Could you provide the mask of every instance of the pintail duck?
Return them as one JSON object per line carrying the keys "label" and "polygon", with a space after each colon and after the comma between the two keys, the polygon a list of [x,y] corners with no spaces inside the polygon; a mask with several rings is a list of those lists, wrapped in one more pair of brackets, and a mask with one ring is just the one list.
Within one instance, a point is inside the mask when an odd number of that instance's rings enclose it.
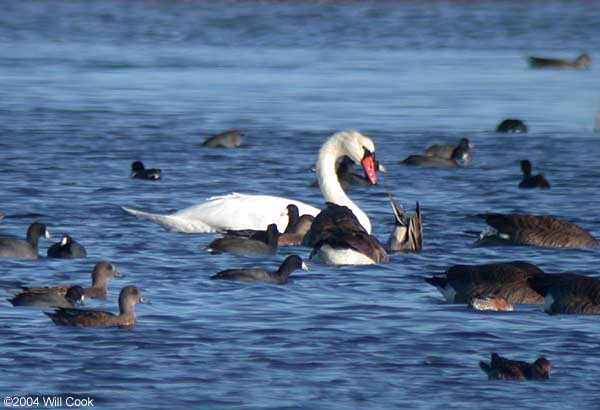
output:
{"label": "pintail duck", "polygon": [[530,263],[519,261],[510,262],[475,265],[457,265],[449,267],[443,276],[437,276],[425,278],[426,282],[436,287],[446,299],[447,303],[468,303],[474,308],[488,304],[500,307],[505,303],[499,299],[506,301],[505,305],[518,304],[543,304],[543,296],[530,287],[528,279],[545,273],[542,270]]}
{"label": "pintail duck", "polygon": [[212,279],[234,280],[248,282],[267,282],[279,284],[283,284],[287,282],[290,274],[295,270],[300,268],[307,271],[308,267],[302,259],[296,255],[291,255],[284,260],[277,271],[273,272],[257,269],[230,269],[222,271],[210,277]]}
{"label": "pintail duck", "polygon": [[586,52],[577,57],[574,61],[570,61],[563,59],[552,58],[536,57],[533,56],[528,58],[529,64],[532,68],[575,68],[579,69],[588,68],[591,64],[592,61],[590,56]]}
{"label": "pintail duck", "polygon": [[84,247],[69,236],[69,235],[64,234],[60,243],[56,243],[49,247],[47,251],[47,256],[53,258],[64,258],[68,259],[77,258],[82,258],[87,256],[86,251]]}
{"label": "pintail duck", "polygon": [[519,188],[538,188],[549,189],[550,185],[545,178],[543,174],[532,175],[532,168],[530,160],[521,160],[521,169],[523,173],[522,181],[519,183]]}
{"label": "pintail duck", "polygon": [[35,222],[28,227],[26,236],[26,240],[15,239],[11,238],[0,238],[0,257],[14,258],[19,259],[36,259],[39,257],[38,252],[38,242],[41,235],[51,240],[51,234],[43,223]]}
{"label": "pintail duck", "polygon": [[547,274],[537,277],[529,278],[529,285],[544,297],[544,309],[546,313],[553,314],[600,314],[600,278],[595,278],[572,274]]}
{"label": "pintail duck", "polygon": [[132,178],[153,180],[157,180],[161,179],[161,170],[153,168],[149,169],[145,169],[143,162],[139,161],[132,162],[131,170],[132,168],[131,175]]}
{"label": "pintail duck", "polygon": [[484,362],[479,363],[480,367],[488,376],[488,380],[545,380],[549,379],[551,368],[550,362],[545,357],[541,356],[532,364],[526,362],[508,359],[500,356],[495,353],[491,353],[491,362],[488,364]]}
{"label": "pintail duck", "polygon": [[387,245],[389,250],[393,252],[418,252],[422,251],[423,245],[422,227],[420,209],[419,203],[417,201],[415,211],[412,217],[409,217],[404,209],[398,205],[394,198],[390,196],[390,201],[395,219],[395,226],[393,231],[388,239]]}
{"label": "pintail duck", "polygon": [[135,305],[138,303],[150,303],[143,296],[137,287],[130,285],[122,289],[119,296],[119,315],[108,312],[93,310],[87,310],[68,308],[61,308],[57,309],[53,312],[44,312],[55,324],[60,325],[88,327],[111,326],[130,328],[136,325]]}
{"label": "pintail duck", "polygon": [[524,214],[498,214],[491,213],[479,215],[495,230],[482,234],[475,246],[488,246],[515,245],[549,247],[561,247],[565,248],[598,246],[598,242],[588,231],[573,223],[549,216],[539,216]]}

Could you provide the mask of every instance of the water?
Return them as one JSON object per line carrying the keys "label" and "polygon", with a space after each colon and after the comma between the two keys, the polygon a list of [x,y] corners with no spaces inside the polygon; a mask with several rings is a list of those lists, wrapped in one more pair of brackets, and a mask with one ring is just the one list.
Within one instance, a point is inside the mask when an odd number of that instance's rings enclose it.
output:
{"label": "water", "polygon": [[[108,300],[89,302],[89,307],[115,311],[119,289],[130,282],[139,286],[154,305],[138,305],[138,325],[134,330],[58,328],[37,309],[17,309],[0,302],[0,391],[5,395],[75,394],[94,397],[97,408],[234,408],[241,409],[470,408],[513,409],[516,403],[527,408],[598,408],[596,360],[600,334],[595,317],[550,317],[531,305],[509,314],[470,312],[463,306],[443,304],[441,296],[421,279],[457,263],[479,263],[523,259],[550,271],[593,273],[599,249],[475,248],[464,231],[485,229],[475,214],[488,211],[551,214],[578,223],[600,238],[597,194],[599,138],[593,131],[595,114],[600,108],[598,67],[586,71],[528,70],[525,57],[534,54],[572,58],[586,50],[597,61],[600,8],[588,1],[450,2],[198,2],[35,1],[5,3],[0,18],[0,174],[0,211],[10,216],[0,223],[0,233],[22,237],[33,218],[44,221],[56,236],[65,231],[87,247],[89,258],[71,261],[42,259],[35,261],[0,260],[2,292],[22,284],[87,283],[95,260],[112,260],[127,277],[111,282]],[[254,266],[272,269],[292,251],[308,257],[308,248],[286,248],[273,257],[212,256],[202,251],[214,236],[175,234],[122,212],[122,205],[163,213],[187,207],[213,195],[231,192],[278,194],[318,205],[323,201],[308,170],[323,140],[336,130],[355,128],[374,138],[378,159],[388,167],[376,188],[353,188],[350,194],[371,217],[377,236],[384,241],[393,226],[386,193],[390,192],[411,211],[417,199],[423,207],[425,251],[418,255],[394,255],[388,265],[360,267],[311,266],[311,272],[296,272],[288,285],[217,283],[207,279],[219,269]],[[493,351],[528,361],[545,354],[554,367],[548,383],[489,383],[477,365]],[[429,170],[401,167],[398,161],[434,143],[451,143],[466,135],[475,145],[472,167],[456,170]],[[518,190],[520,160],[527,157],[553,184],[548,192]],[[246,146],[238,150],[209,150],[200,145],[208,135],[230,128],[244,130]],[[128,179],[130,163],[138,159],[163,170],[164,180],[153,182]],[[508,116],[525,119],[531,133],[517,136],[494,134],[495,125]]]}

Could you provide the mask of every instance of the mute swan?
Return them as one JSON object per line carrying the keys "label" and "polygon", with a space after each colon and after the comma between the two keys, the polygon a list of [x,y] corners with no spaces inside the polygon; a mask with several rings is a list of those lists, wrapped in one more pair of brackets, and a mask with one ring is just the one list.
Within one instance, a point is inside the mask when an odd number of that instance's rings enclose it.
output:
{"label": "mute swan", "polygon": [[[203,203],[192,206],[169,215],[154,214],[123,207],[125,211],[138,217],[151,220],[158,223],[166,229],[172,231],[190,233],[197,233],[249,229],[262,229],[274,222],[280,231],[284,230],[288,221],[287,215],[283,212],[290,203],[296,205],[300,213],[316,216],[321,210],[302,202],[280,197],[263,195],[247,195],[234,193],[229,195],[214,197]],[[317,176],[322,193],[326,201],[349,207],[367,232],[371,233],[371,224],[367,215],[348,198],[340,184],[335,171],[336,161],[340,156],[347,155],[356,163],[360,163],[373,184],[377,181],[374,155],[364,155],[375,151],[374,143],[368,138],[355,130],[336,132],[322,145],[317,162]]]}

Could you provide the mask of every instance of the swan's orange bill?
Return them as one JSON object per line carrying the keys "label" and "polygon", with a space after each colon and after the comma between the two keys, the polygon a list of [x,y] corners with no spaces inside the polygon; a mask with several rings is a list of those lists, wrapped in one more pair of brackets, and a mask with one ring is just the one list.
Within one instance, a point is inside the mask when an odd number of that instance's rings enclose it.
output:
{"label": "swan's orange bill", "polygon": [[372,184],[374,185],[377,183],[376,164],[374,155],[365,155],[361,162],[361,163],[366,175]]}

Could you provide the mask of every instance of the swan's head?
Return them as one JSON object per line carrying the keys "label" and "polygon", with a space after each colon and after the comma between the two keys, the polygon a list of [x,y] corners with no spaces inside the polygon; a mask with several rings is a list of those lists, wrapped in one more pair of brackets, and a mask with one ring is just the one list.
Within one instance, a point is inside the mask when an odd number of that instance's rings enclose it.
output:
{"label": "swan's head", "polygon": [[347,155],[355,164],[361,164],[364,170],[366,175],[372,184],[377,184],[377,162],[375,158],[375,146],[372,140],[359,132],[352,130],[335,133],[333,137],[337,140],[340,145],[341,151],[341,155]]}

